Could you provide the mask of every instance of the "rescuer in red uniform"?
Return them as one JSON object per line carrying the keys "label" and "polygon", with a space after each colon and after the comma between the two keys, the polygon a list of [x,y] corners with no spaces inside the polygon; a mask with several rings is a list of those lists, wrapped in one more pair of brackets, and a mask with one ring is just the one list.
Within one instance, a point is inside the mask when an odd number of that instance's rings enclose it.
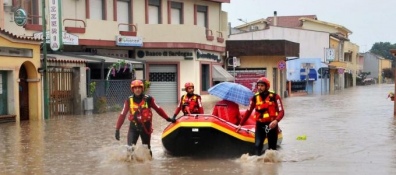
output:
{"label": "rescuer in red uniform", "polygon": [[124,122],[127,115],[129,113],[128,119],[130,122],[130,124],[127,136],[127,143],[129,146],[136,145],[139,136],[141,137],[142,143],[147,145],[150,150],[150,143],[152,130],[152,117],[153,115],[151,109],[152,108],[163,118],[170,122],[176,122],[170,118],[160,106],[156,104],[154,98],[150,96],[143,93],[144,89],[144,83],[140,80],[133,80],[130,85],[133,95],[129,97],[125,100],[124,105],[122,111],[119,116],[116,125],[115,139],[120,140],[120,133],[119,131]]}
{"label": "rescuer in red uniform", "polygon": [[205,112],[204,111],[201,100],[201,96],[197,94],[194,94],[194,84],[190,82],[186,82],[188,83],[185,83],[185,91],[188,93],[181,97],[180,101],[174,113],[173,118],[174,120],[181,110],[183,111],[184,115],[189,114],[202,114]]}
{"label": "rescuer in red uniform", "polygon": [[250,104],[239,125],[237,130],[239,130],[249,117],[254,109],[255,111],[254,115],[256,123],[255,132],[255,155],[262,155],[263,144],[266,137],[268,138],[268,148],[273,150],[277,150],[278,130],[278,122],[283,118],[284,114],[284,110],[283,106],[282,101],[279,95],[269,90],[270,86],[270,82],[266,77],[262,77],[257,80],[257,92],[251,99]]}

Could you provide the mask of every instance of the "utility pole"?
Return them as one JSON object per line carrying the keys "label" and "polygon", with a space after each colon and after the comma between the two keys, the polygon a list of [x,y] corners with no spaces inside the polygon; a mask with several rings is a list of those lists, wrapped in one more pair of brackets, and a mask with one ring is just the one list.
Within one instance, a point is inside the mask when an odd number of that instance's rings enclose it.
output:
{"label": "utility pole", "polygon": [[50,114],[49,109],[49,87],[48,80],[47,61],[47,46],[46,39],[47,41],[46,32],[46,27],[45,8],[45,0],[42,0],[42,17],[43,35],[43,61],[42,65],[43,69],[44,76],[43,74],[44,93],[44,117],[45,119],[49,119]]}

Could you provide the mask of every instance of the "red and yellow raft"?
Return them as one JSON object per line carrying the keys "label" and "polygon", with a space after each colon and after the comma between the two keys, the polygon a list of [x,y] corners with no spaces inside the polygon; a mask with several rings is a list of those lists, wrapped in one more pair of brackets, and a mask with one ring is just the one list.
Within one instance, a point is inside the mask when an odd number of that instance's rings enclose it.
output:
{"label": "red and yellow raft", "polygon": [[[251,154],[254,149],[254,143],[255,127],[254,123],[249,120],[237,133],[237,125],[236,125],[216,116],[207,114],[196,114],[192,115],[186,115],[178,118],[176,122],[168,125],[164,130],[162,134],[162,143],[166,151],[173,156],[218,156],[237,157],[247,153]],[[281,130],[279,128],[278,137],[278,147],[281,143],[283,138]],[[266,138],[264,142],[264,150],[268,147]]]}

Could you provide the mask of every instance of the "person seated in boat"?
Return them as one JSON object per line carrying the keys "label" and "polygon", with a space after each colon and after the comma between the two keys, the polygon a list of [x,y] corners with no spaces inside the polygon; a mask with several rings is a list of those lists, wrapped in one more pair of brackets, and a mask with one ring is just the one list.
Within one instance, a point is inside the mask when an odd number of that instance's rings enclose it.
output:
{"label": "person seated in boat", "polygon": [[228,100],[224,100],[224,99],[222,100],[217,102],[212,112],[212,115],[217,116],[221,118],[234,124],[238,124],[240,120],[240,116],[239,105],[234,102]]}
{"label": "person seated in boat", "polygon": [[174,113],[173,118],[174,120],[181,110],[182,112],[183,110],[184,115],[191,114],[202,114],[205,112],[204,111],[201,100],[201,96],[197,94],[194,93],[194,85],[192,82],[189,82],[185,83],[185,88],[186,94],[181,96],[180,102],[179,103]]}

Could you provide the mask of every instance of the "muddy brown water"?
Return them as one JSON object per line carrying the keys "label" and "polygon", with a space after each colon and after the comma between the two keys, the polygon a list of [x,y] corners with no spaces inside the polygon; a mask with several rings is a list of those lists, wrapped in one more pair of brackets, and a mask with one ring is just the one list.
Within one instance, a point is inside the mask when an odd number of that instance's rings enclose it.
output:
{"label": "muddy brown water", "polygon": [[[393,103],[386,98],[388,93],[394,89],[394,84],[355,87],[338,92],[334,95],[327,95],[292,97],[284,99],[286,114],[280,125],[283,130],[283,142],[280,149],[259,157],[255,156],[241,155],[241,157],[224,159],[210,158],[173,157],[165,154],[161,141],[161,133],[168,123],[155,114],[152,142],[153,160],[144,159],[144,147],[141,152],[143,159],[139,161],[126,159],[126,133],[129,125],[126,121],[121,130],[121,141],[115,141],[114,136],[114,128],[118,116],[118,112],[94,115],[61,116],[40,122],[32,121],[0,124],[0,174],[40,174],[132,174],[155,175],[188,174],[266,174],[271,175],[294,174],[396,174],[396,119],[393,115]],[[175,107],[175,104],[160,104],[171,115]],[[206,112],[211,112],[213,103],[204,103]],[[299,136],[305,136],[307,140],[298,140]]]}

